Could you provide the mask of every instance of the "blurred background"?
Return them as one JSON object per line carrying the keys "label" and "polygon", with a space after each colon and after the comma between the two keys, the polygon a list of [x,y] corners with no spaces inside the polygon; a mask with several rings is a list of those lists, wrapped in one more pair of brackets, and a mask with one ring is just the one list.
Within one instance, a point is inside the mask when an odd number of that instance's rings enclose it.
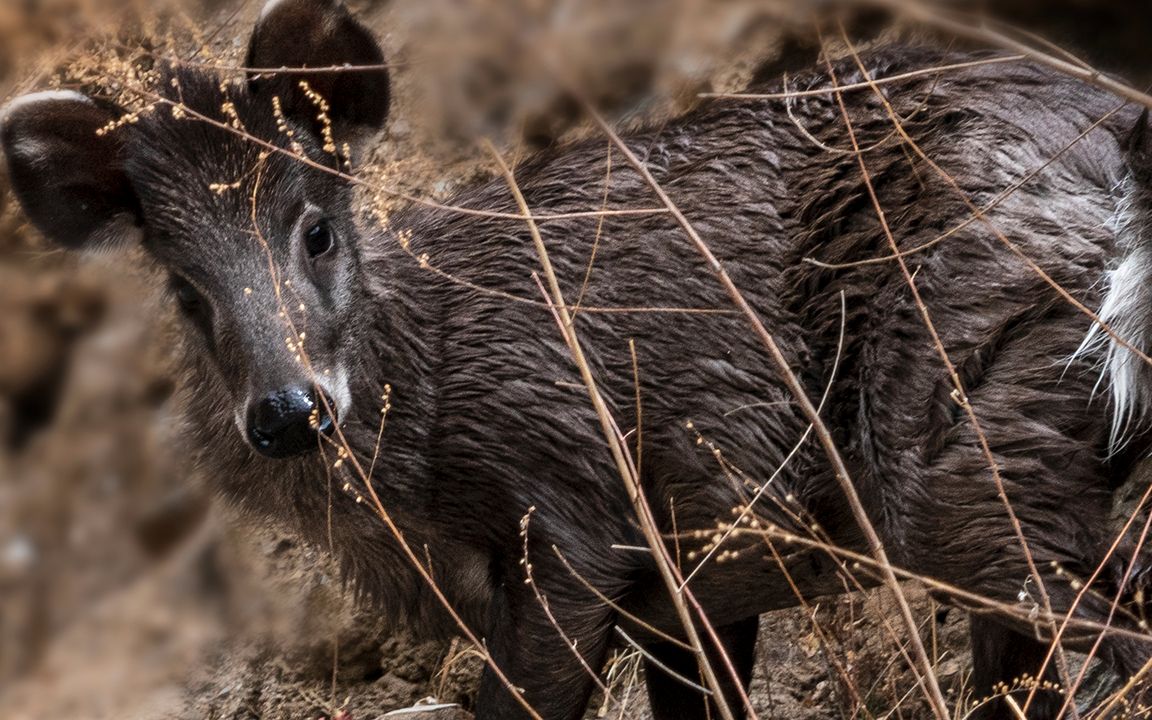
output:
{"label": "blurred background", "polygon": [[[47,247],[18,213],[0,168],[0,719],[54,718],[373,718],[428,698],[469,707],[480,663],[463,643],[420,643],[353,607],[324,555],[274,528],[254,527],[211,500],[182,456],[170,363],[170,316],[156,300],[156,278],[131,252],[78,259]],[[395,98],[391,124],[363,168],[369,179],[419,195],[441,198],[491,172],[475,140],[487,136],[515,155],[588,133],[575,104],[530,56],[542,44],[560,56],[572,80],[622,127],[659,121],[693,107],[701,93],[734,91],[815,62],[820,51],[814,28],[828,8],[791,2],[719,0],[349,0],[382,40],[394,67]],[[0,0],[0,102],[32,90],[63,87],[120,99],[162,57],[177,57],[228,66],[239,65],[259,4],[258,0],[206,0],[164,3],[93,0]],[[898,707],[905,718],[921,713],[908,678],[875,624],[887,614],[888,598],[878,593],[820,603],[813,617],[796,610],[765,616],[763,632],[777,639],[764,645],[753,696],[764,718],[846,718],[854,712],[828,659],[835,653],[858,677],[877,713]],[[1118,0],[1007,1],[947,7],[968,12],[989,12],[1016,30],[1003,31],[1043,49],[1039,36],[1144,89],[1152,80],[1152,5]],[[944,683],[954,695],[963,694],[967,652],[964,619],[913,592]],[[861,43],[911,37],[922,43],[972,44],[879,10],[851,10],[849,29]],[[636,657],[621,651],[609,675],[643,718]],[[378,207],[393,201],[380,197],[364,200]]]}

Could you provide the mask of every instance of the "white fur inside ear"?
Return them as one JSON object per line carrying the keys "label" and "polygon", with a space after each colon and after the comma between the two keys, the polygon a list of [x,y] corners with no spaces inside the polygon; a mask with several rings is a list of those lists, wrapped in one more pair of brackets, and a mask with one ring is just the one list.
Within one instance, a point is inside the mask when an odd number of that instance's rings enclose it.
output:
{"label": "white fur inside ear", "polygon": [[13,100],[0,110],[0,125],[4,124],[13,114],[23,108],[33,105],[50,102],[80,102],[90,105],[94,104],[92,100],[79,92],[68,90],[60,90],[58,91],[44,91],[21,96]]}
{"label": "white fur inside ear", "polygon": [[7,151],[13,158],[20,158],[29,163],[42,166],[46,163],[50,145],[37,137],[17,137],[12,142]]}
{"label": "white fur inside ear", "polygon": [[[81,103],[89,106],[94,105],[93,101],[85,95],[69,90],[62,91],[46,91],[28,94],[15,99],[0,110],[0,128],[4,126],[21,111],[35,106],[53,103]],[[19,136],[13,139],[8,150],[12,157],[19,157],[36,166],[42,166],[49,162],[49,147],[43,140],[34,136]]]}
{"label": "white fur inside ear", "polygon": [[89,249],[96,252],[121,248],[139,244],[143,241],[144,237],[143,229],[137,225],[134,217],[126,213],[115,216],[110,222],[104,225],[92,236]]}
{"label": "white fur inside ear", "polygon": [[[1109,224],[1116,234],[1121,260],[1106,276],[1107,290],[1098,314],[1101,321],[1126,343],[1144,353],[1148,353],[1150,324],[1152,320],[1152,253],[1149,210],[1141,199],[1142,193],[1135,180],[1130,177],[1121,184],[1121,198],[1115,214]],[[1103,352],[1103,364],[1100,382],[1108,382],[1113,408],[1113,418],[1110,442],[1114,452],[1122,448],[1127,434],[1145,420],[1152,406],[1152,368],[1138,355],[1119,343],[1095,322],[1074,357]]]}
{"label": "white fur inside ear", "polygon": [[268,0],[263,7],[260,14],[259,19],[261,21],[265,20],[275,9],[287,0]]}

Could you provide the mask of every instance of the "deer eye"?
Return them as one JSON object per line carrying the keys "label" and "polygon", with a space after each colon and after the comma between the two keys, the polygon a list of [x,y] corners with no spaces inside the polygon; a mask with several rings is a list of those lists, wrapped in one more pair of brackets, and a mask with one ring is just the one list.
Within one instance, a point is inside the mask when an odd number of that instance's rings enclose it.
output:
{"label": "deer eye", "polygon": [[316,258],[325,254],[334,246],[334,237],[328,220],[321,220],[306,231],[304,239],[306,252],[310,258]]}
{"label": "deer eye", "polygon": [[171,279],[171,286],[181,310],[190,315],[194,315],[200,312],[203,306],[203,301],[202,297],[195,287],[185,279],[179,276],[173,275]]}

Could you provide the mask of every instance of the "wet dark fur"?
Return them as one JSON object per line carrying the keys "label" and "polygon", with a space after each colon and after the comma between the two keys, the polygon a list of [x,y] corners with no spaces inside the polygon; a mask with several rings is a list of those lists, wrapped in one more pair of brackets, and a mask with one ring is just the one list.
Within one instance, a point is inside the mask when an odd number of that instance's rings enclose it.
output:
{"label": "wet dark fur", "polygon": [[[602,661],[616,617],[558,562],[553,545],[587,581],[647,621],[675,633],[678,626],[648,555],[614,547],[644,544],[586,393],[531,273],[540,266],[525,223],[414,206],[363,237],[349,292],[354,310],[321,341],[357,352],[351,380],[356,409],[343,428],[358,457],[372,458],[385,383],[393,399],[372,484],[450,601],[545,718],[579,718],[592,688],[524,582],[521,519],[532,509],[527,540],[534,578],[555,616],[594,668]],[[782,102],[712,101],[666,126],[626,138],[713,250],[786,353],[814,399],[832,382],[824,412],[869,514],[897,565],[1028,610],[1038,597],[980,447],[898,267],[892,261],[833,271],[805,261],[844,264],[890,253],[831,95],[796,100],[795,120],[835,153],[817,146],[789,119]],[[665,532],[713,529],[775,472],[807,427],[766,354],[702,260],[668,214],[541,221],[540,227],[568,302],[576,301],[596,236],[599,247],[583,304],[591,308],[707,308],[728,314],[580,311],[575,325],[616,420],[627,433],[637,417],[629,340],[635,340],[643,418],[642,483]],[[1092,400],[1100,356],[1073,357],[1090,324],[978,221],[907,259],[933,321],[967,389],[1057,611],[1067,608],[1075,592],[1050,564],[1086,578],[1108,545],[1111,478],[1128,470],[1108,463],[1109,414],[1105,397]],[[235,390],[224,380],[229,362],[246,362],[237,348],[208,353],[193,336],[185,382],[193,450],[217,490],[252,515],[284,521],[315,543],[326,545],[329,501],[336,552],[358,592],[390,615],[442,634],[455,629],[370,506],[343,490],[349,466],[329,472],[320,456],[276,462],[254,455],[231,423]],[[1120,102],[1101,91],[1027,63],[989,65],[884,86],[912,137],[981,206],[1048,159]],[[1122,145],[1138,114],[1126,108],[988,214],[994,224],[1084,305],[1099,306],[1104,273],[1119,252],[1107,222],[1118,206],[1115,188],[1128,171]],[[227,133],[159,111],[126,128],[127,165],[145,209],[147,246],[161,262],[194,251],[208,274],[217,262],[237,263],[235,249],[209,255],[185,230],[213,217],[243,218],[257,149]],[[882,206],[902,250],[917,246],[971,217],[955,192],[896,139],[885,111],[870,90],[845,95]],[[691,585],[716,625],[738,629],[732,650],[748,657],[750,616],[797,602],[764,544],[744,538],[731,544],[740,558],[708,566]],[[821,449],[810,439],[777,477],[758,506],[761,519],[791,530],[813,520],[839,545],[865,550]],[[530,207],[540,215],[591,210],[602,204],[607,144],[596,140],[552,150],[515,170]],[[986,684],[1034,669],[1036,641],[1010,633],[977,649],[978,679]],[[830,554],[780,546],[790,573],[807,596],[844,588]],[[318,172],[273,155],[260,175],[261,215],[289,213],[276,199]],[[910,48],[888,48],[864,57],[873,77],[966,59]],[[614,152],[608,207],[643,208],[658,204],[642,179]],[[249,132],[284,146],[265,104],[240,91],[229,96]],[[182,101],[205,115],[222,119],[216,79],[180,74]],[[452,200],[469,208],[517,212],[505,182],[497,178]],[[1150,656],[1144,646],[1123,639],[1107,641],[1102,655],[1126,673]],[[516,717],[515,705],[489,674],[480,699],[481,718]],[[244,181],[231,200],[185,182],[188,177]],[[431,265],[454,277],[522,299],[479,291],[419,266],[425,252]],[[824,72],[793,78],[792,89],[828,86]],[[1102,621],[1107,604],[1088,598],[1079,616]],[[847,60],[835,66],[843,84],[863,79]],[[652,643],[670,665],[690,668],[670,647]],[[686,560],[705,540],[685,537],[676,548]],[[699,711],[667,702],[665,718]],[[349,187],[324,201],[347,207]],[[710,445],[741,473],[724,472]],[[321,163],[331,162],[312,142],[308,151]],[[355,237],[349,212],[341,232]]]}
{"label": "wet dark fur", "polygon": [[[585,683],[522,584],[520,519],[534,506],[529,541],[534,574],[567,630],[595,660],[613,617],[554,560],[552,544],[603,591],[668,629],[676,626],[647,557],[610,546],[643,544],[579,378],[530,274],[539,265],[524,224],[414,208],[363,247],[364,317],[345,331],[365,348],[354,391],[362,417],[347,426],[354,448],[370,457],[382,383],[392,384],[393,406],[374,483],[413,547],[427,548],[443,591],[472,626],[517,637],[493,643],[503,653],[538,652],[524,681],[550,690],[532,698],[547,716],[570,716]],[[715,102],[655,133],[629,138],[783,344],[814,397],[829,380],[845,301],[845,347],[825,415],[895,563],[975,592],[1013,603],[1029,575],[977,441],[895,264],[833,271],[805,263],[805,257],[835,264],[889,253],[852,156],[826,152],[801,135],[777,103]],[[1089,323],[978,222],[908,260],[945,346],[958,367],[1040,568],[1057,561],[1079,578],[1089,575],[1100,558],[1110,504],[1105,402],[1089,403],[1098,374],[1089,357],[1068,364]],[[629,339],[637,341],[644,422],[643,482],[658,513],[683,529],[712,528],[747,496],[684,425],[689,421],[753,482],[768,479],[806,427],[743,318],[713,315],[584,312],[576,325],[617,419],[628,428],[635,414]],[[1115,98],[1031,65],[1002,65],[887,87],[913,138],[982,205],[1117,106]],[[992,221],[1082,303],[1098,306],[1101,276],[1116,248],[1105,224],[1116,207],[1113,189],[1124,171],[1118,139],[1133,123],[1126,110],[990,214]],[[586,306],[730,308],[719,285],[670,218],[653,216],[605,219]],[[199,440],[225,493],[256,513],[287,519],[320,543],[329,488],[312,459],[286,467],[255,458],[204,393],[190,415],[205,419]],[[902,152],[875,97],[861,91],[848,96],[853,118],[869,167],[900,247],[913,248],[962,222],[970,212],[930,168]],[[358,588],[376,603],[446,631],[453,629],[368,507],[356,504],[334,481],[336,547]],[[597,208],[603,191],[605,143],[596,141],[557,150],[518,169],[517,178],[534,212],[557,213]],[[795,602],[778,569],[754,543],[740,562],[714,566],[693,587],[719,625]],[[760,514],[787,528],[795,524],[773,506],[789,495],[842,544],[863,549],[820,449],[810,441],[774,482]],[[591,219],[542,222],[544,236],[568,300],[576,299],[598,225]],[[794,112],[810,133],[835,148],[848,148],[836,104],[825,96],[800,101]],[[792,553],[793,573],[809,594],[836,591],[841,583],[826,555]],[[617,154],[611,181],[610,207],[653,207],[653,196]],[[885,76],[954,59],[901,48],[866,58],[872,75]],[[411,251],[456,277],[526,299],[525,304],[471,290],[420,268],[392,237],[399,230],[412,232]],[[499,179],[452,200],[467,207],[516,212],[505,183]],[[1071,597],[1067,581],[1048,577],[1058,607]],[[861,79],[850,65],[841,63],[842,83]],[[792,87],[827,85],[817,72]],[[1144,655],[1113,658],[1131,670]]]}

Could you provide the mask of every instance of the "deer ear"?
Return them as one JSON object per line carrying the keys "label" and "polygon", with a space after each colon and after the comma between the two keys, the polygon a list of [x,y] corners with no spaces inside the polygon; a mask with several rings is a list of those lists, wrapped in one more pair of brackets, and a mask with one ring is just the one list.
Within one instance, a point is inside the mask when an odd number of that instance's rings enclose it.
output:
{"label": "deer ear", "polygon": [[15,100],[0,112],[0,145],[6,158],[13,192],[33,224],[50,240],[72,249],[100,247],[139,238],[139,205],[120,158],[121,143],[116,132],[100,132],[123,113],[115,106],[99,102],[73,92],[48,92],[24,96]]}
{"label": "deer ear", "polygon": [[[270,93],[279,96],[284,113],[298,122],[317,128],[319,110],[315,101],[307,97],[300,86],[302,79],[329,104],[328,115],[337,134],[362,135],[382,128],[387,118],[390,99],[389,73],[384,66],[384,54],[371,32],[356,21],[340,0],[270,0],[264,7],[250,43],[246,65],[250,68],[268,71],[249,74],[249,82],[252,93]],[[276,73],[273,69],[317,68],[317,73],[298,72]]]}
{"label": "deer ear", "polygon": [[1129,135],[1125,146],[1131,170],[1136,178],[1145,183],[1152,182],[1152,124],[1150,124],[1150,113],[1148,109],[1144,109],[1139,118],[1136,125]]}

